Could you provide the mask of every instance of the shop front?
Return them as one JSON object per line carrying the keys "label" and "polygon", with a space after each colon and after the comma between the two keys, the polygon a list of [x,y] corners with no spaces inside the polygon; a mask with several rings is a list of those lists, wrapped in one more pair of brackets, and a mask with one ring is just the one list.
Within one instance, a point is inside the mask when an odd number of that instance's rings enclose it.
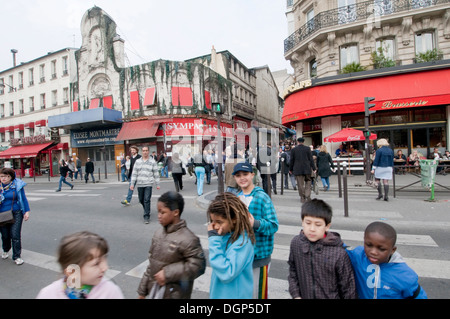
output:
{"label": "shop front", "polygon": [[[298,134],[306,139],[308,143],[316,146],[324,143],[324,138],[346,127],[363,130],[365,115],[364,97],[374,97],[374,107],[370,109],[377,112],[370,115],[370,130],[380,138],[387,138],[394,150],[402,150],[404,154],[409,155],[413,149],[417,149],[423,154],[430,154],[436,146],[443,154],[448,145],[449,134],[450,94],[450,69],[448,63],[425,68],[402,68],[395,71],[360,72],[361,76],[356,77],[340,76],[318,79],[303,87],[299,85],[297,90],[289,94],[285,99],[285,106],[282,118],[282,124],[286,126],[295,126]],[[327,147],[332,156],[341,143],[329,143]],[[355,148],[364,149],[364,142],[350,143]]]}

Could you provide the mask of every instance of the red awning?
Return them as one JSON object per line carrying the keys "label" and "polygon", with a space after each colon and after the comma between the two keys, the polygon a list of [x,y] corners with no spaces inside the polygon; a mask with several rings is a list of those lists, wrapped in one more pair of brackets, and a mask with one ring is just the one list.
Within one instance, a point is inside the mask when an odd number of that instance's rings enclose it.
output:
{"label": "red awning", "polygon": [[423,107],[450,104],[450,69],[434,70],[403,74],[337,83],[326,84],[307,88],[292,94],[286,98],[282,117],[282,124],[284,125],[311,118],[361,112],[364,112],[364,97],[375,97],[373,111],[396,110],[413,107]]}
{"label": "red awning", "polygon": [[28,122],[30,123],[25,123],[24,127],[27,128],[34,128],[35,127],[35,123],[33,122]]}
{"label": "red awning", "polygon": [[159,125],[159,121],[153,120],[140,120],[142,121],[127,122],[123,123],[122,127],[119,133],[116,138],[116,141],[138,139],[154,137]]}
{"label": "red awning", "polygon": [[39,120],[35,122],[35,126],[38,127],[42,126],[46,126],[46,121],[45,119],[43,120]]}
{"label": "red awning", "polygon": [[156,90],[155,86],[150,88],[147,88],[145,92],[144,102],[143,106],[150,106],[155,104]]}
{"label": "red awning", "polygon": [[0,133],[5,133],[6,129],[6,127],[0,127]]}
{"label": "red awning", "polygon": [[2,152],[0,152],[0,159],[21,158],[25,158],[36,157],[38,154],[40,152],[47,147],[53,144],[52,142],[50,143],[39,144],[27,145],[15,146],[8,149]]}
{"label": "red awning", "polygon": [[54,145],[51,147],[45,150],[47,153],[47,151],[62,150],[67,150],[68,148],[68,143],[59,143],[55,145]]}

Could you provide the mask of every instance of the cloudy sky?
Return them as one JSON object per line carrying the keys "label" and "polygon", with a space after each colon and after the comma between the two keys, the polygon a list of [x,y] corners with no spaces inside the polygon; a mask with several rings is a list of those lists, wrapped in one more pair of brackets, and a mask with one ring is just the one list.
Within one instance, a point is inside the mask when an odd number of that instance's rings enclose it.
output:
{"label": "cloudy sky", "polygon": [[283,40],[288,36],[285,12],[287,0],[96,0],[0,0],[0,19],[2,27],[0,35],[0,71],[11,68],[13,64],[11,49],[17,49],[17,64],[29,61],[55,51],[68,47],[80,48],[81,44],[80,22],[85,12],[95,5],[103,9],[117,24],[117,32],[125,41],[125,51],[128,65],[135,65],[161,59],[180,61],[210,53],[213,44],[217,51],[228,50],[249,68],[268,65],[272,71],[287,69],[292,72],[290,65],[284,58]]}

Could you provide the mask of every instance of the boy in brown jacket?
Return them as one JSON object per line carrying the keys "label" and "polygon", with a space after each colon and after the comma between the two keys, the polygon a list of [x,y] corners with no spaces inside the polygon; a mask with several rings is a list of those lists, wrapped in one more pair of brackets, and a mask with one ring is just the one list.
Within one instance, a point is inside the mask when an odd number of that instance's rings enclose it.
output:
{"label": "boy in brown jacket", "polygon": [[357,298],[354,274],[351,262],[344,248],[339,234],[337,233],[328,231],[331,225],[332,211],[331,207],[323,201],[318,199],[314,199],[303,204],[301,214],[303,230],[291,241],[289,260],[289,274],[288,278],[289,286],[289,292],[293,298],[316,299],[353,299]]}
{"label": "boy in brown jacket", "polygon": [[[191,297],[194,279],[205,273],[206,261],[202,247],[199,239],[192,231],[188,229],[185,220],[179,219],[184,207],[184,200],[181,194],[173,191],[170,191],[163,194],[158,200],[157,206],[158,210],[158,220],[163,227],[156,231],[153,237],[149,253],[149,264],[142,278],[137,291],[140,299],[145,299],[149,294],[151,298],[178,299],[186,299]],[[152,292],[152,288],[157,288],[159,297],[154,296]]]}

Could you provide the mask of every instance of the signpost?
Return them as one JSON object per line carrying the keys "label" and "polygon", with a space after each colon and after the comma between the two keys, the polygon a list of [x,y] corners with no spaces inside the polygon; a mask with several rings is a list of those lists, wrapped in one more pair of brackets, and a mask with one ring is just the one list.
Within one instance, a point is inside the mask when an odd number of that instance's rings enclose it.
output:
{"label": "signpost", "polygon": [[218,183],[218,194],[222,194],[224,191],[223,172],[222,168],[223,164],[223,159],[222,152],[223,146],[222,142],[221,121],[221,116],[224,112],[224,106],[219,103],[212,103],[212,106],[213,110],[217,115],[217,136],[218,140],[217,147],[217,151],[216,151],[218,155],[217,159],[218,159],[217,165]]}

